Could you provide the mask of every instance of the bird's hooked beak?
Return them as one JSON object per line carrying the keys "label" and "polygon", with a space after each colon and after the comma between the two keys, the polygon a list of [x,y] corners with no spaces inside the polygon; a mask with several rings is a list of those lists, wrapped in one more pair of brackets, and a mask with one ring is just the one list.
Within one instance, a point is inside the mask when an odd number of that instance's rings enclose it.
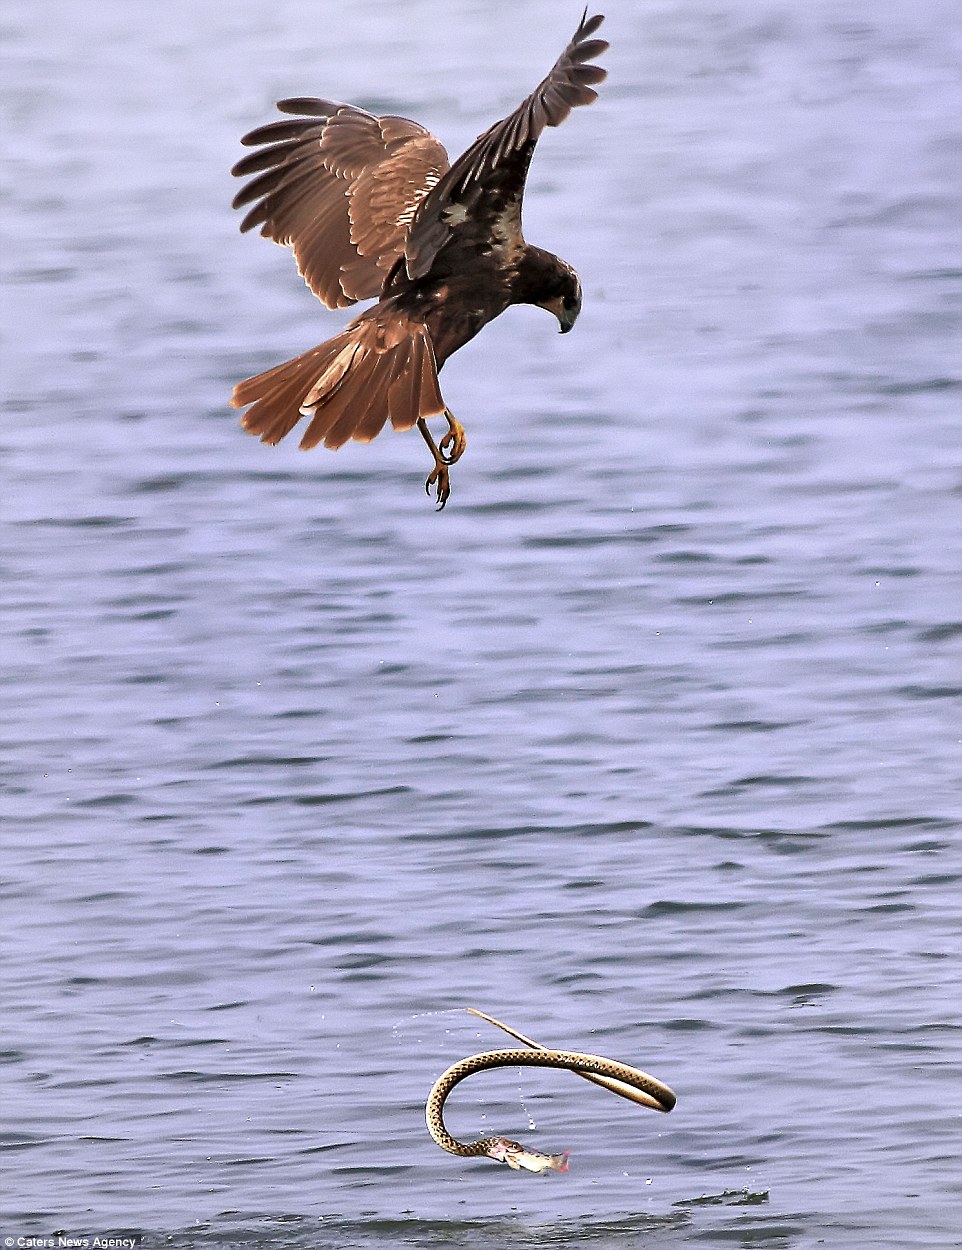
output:
{"label": "bird's hooked beak", "polygon": [[539,304],[543,308],[555,315],[559,323],[560,333],[564,334],[570,331],[574,325],[580,312],[580,302],[566,304],[565,300],[559,296]]}
{"label": "bird's hooked beak", "polygon": [[570,308],[566,307],[562,302],[562,307],[558,317],[560,328],[560,333],[564,334],[570,331],[574,325],[580,312],[580,304],[577,304]]}

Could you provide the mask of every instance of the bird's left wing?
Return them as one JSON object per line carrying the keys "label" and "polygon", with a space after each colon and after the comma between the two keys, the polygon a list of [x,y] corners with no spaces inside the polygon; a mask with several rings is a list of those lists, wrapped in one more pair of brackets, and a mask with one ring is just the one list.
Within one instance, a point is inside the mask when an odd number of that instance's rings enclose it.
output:
{"label": "bird's left wing", "polygon": [[600,14],[588,18],[586,9],[578,30],[547,76],[514,112],[481,135],[453,165],[419,204],[403,249],[408,275],[415,280],[427,273],[446,243],[466,230],[499,246],[521,238],[521,204],[526,174],[537,139],[546,126],[558,126],[574,107],[590,103],[598,97],[593,87],[607,76],[604,68],[586,63],[601,55],[609,46],[606,41],[591,38],[605,19]]}
{"label": "bird's left wing", "polygon": [[332,309],[380,295],[386,277],[401,255],[416,206],[448,169],[447,154],[439,141],[419,124],[397,116],[376,116],[360,108],[319,99],[297,98],[279,101],[278,108],[292,117],[264,125],[244,136],[242,143],[258,149],[235,164],[232,174],[242,177],[255,175],[234,198],[234,208],[251,205],[241,225],[242,232],[260,225],[262,235],[293,249],[300,271],[314,294]]}

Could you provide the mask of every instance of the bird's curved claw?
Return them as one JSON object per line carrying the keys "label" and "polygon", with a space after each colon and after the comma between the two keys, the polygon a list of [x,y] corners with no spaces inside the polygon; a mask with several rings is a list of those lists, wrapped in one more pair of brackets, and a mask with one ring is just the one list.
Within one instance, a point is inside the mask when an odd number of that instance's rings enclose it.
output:
{"label": "bird's curved claw", "polygon": [[449,410],[445,409],[445,416],[448,422],[448,431],[439,442],[438,449],[441,459],[448,465],[454,464],[462,455],[466,447],[466,435],[463,425],[453,415]]}
{"label": "bird's curved claw", "polygon": [[425,490],[429,496],[432,491],[432,487],[435,488],[437,503],[436,511],[443,510],[450,496],[450,486],[448,464],[453,463],[439,458],[436,462],[435,467],[426,479]]}

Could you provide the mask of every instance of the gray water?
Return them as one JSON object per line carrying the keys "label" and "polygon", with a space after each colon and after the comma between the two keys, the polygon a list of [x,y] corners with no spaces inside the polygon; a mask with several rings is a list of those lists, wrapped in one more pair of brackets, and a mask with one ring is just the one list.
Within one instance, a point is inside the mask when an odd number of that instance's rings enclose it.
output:
{"label": "gray water", "polygon": [[[3,365],[3,1234],[142,1232],[147,1245],[346,1247],[955,1246],[962,1226],[959,918],[962,806],[962,337],[962,11],[955,1],[615,0],[607,5],[610,77],[598,102],[543,138],[531,176],[526,231],[580,269],[587,300],[576,332],[561,339],[540,309],[513,309],[448,364],[443,390],[470,437],[441,515],[424,495],[425,450],[414,433],[309,456],[244,437],[226,401],[232,383],[320,341],[341,324],[309,297],[286,252],[237,231],[229,172],[241,136],[287,94],[325,94],[423,120],[456,152],[530,90],[574,29],[580,10],[547,0],[280,0],[202,5],[11,0],[1,20],[5,130]],[[574,1155],[570,1174],[541,1179],[440,1153],[422,1125],[426,1091],[448,1063],[502,1041],[463,1008],[484,1008],[550,1045],[591,1050],[647,1067],[679,1093],[671,1117],[640,1111],[564,1074],[510,1071],[474,1079],[451,1099],[450,1123],[463,1137],[498,1131]]]}

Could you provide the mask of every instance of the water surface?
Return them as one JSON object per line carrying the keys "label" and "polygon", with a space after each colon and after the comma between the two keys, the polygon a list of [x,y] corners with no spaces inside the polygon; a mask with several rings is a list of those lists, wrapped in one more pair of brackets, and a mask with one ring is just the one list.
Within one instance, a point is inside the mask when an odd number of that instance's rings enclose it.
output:
{"label": "water surface", "polygon": [[[150,1245],[435,1246],[944,1246],[960,1244],[959,924],[962,708],[959,179],[962,19],[955,3],[610,3],[608,79],[599,102],[544,138],[531,175],[527,234],[577,265],[587,298],[576,333],[561,339],[539,309],[512,310],[448,364],[444,392],[470,437],[442,516],[424,495],[425,450],[414,434],[310,456],[243,437],[225,400],[235,380],[314,344],[340,324],[309,297],[285,252],[237,232],[229,173],[242,135],[283,95],[325,94],[423,120],[456,152],[534,86],[578,21],[555,4],[311,3],[93,6],[13,0],[1,25],[6,143],[3,452],[4,1232],[141,1230]],[[505,1072],[462,1086],[449,1111],[457,1133],[503,1132],[574,1153],[570,1175],[541,1180],[442,1155],[423,1130],[423,1101],[436,1075],[462,1055],[501,1043],[463,1007],[488,1009],[548,1044],[599,1051],[647,1067],[679,1092],[671,1117],[643,1113],[563,1075]]]}

